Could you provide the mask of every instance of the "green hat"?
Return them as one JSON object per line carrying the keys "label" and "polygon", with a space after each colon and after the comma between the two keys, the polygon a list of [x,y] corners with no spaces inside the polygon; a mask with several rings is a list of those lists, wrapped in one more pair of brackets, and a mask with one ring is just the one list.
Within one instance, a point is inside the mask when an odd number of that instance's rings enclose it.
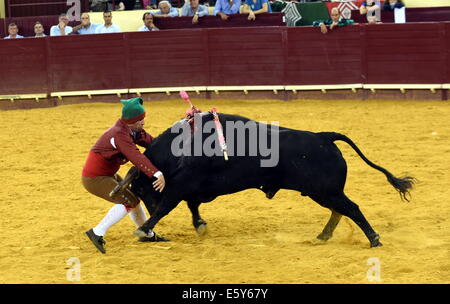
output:
{"label": "green hat", "polygon": [[133,98],[126,100],[121,100],[119,101],[123,104],[122,113],[122,119],[128,124],[132,124],[144,118],[146,114],[145,110],[143,106],[143,102],[142,98],[138,97],[134,98]]}

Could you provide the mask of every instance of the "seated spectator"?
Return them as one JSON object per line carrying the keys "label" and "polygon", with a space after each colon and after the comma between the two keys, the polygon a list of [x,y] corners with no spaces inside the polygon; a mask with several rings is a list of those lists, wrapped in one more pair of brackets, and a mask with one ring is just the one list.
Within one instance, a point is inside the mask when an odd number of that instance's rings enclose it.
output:
{"label": "seated spectator", "polygon": [[70,34],[72,31],[73,30],[71,26],[68,26],[69,20],[68,15],[64,13],[59,16],[59,21],[58,25],[55,25],[51,27],[50,32],[50,36],[62,36]]}
{"label": "seated spectator", "polygon": [[84,34],[95,34],[95,31],[98,26],[100,26],[100,24],[91,23],[89,14],[85,12],[81,14],[81,23],[73,28],[73,33]]}
{"label": "seated spectator", "polygon": [[112,23],[112,12],[110,11],[106,11],[103,13],[104,25],[98,25],[95,31],[96,34],[113,33],[117,33],[121,32],[121,29],[117,26]]}
{"label": "seated spectator", "polygon": [[214,9],[214,15],[216,16],[220,16],[222,20],[226,20],[230,17],[227,15],[234,14],[238,14],[241,4],[241,0],[217,0]]}
{"label": "seated spectator", "polygon": [[259,14],[268,12],[272,13],[271,7],[268,1],[269,0],[245,0],[245,1],[242,12],[244,14],[249,14],[248,19],[249,20],[254,20],[256,19],[256,15]]}
{"label": "seated spectator", "polygon": [[8,31],[9,35],[3,38],[6,39],[10,39],[23,38],[23,36],[19,35],[18,34],[18,30],[19,32],[18,26],[14,23],[10,23],[8,26]]}
{"label": "seated spectator", "polygon": [[155,17],[177,17],[179,16],[179,12],[177,8],[172,7],[172,6],[169,1],[164,0],[164,1],[159,2],[159,10],[155,12],[149,12]]}
{"label": "seated spectator", "polygon": [[34,29],[35,35],[34,37],[46,37],[45,33],[44,32],[44,28],[41,22],[37,21],[34,25]]}
{"label": "seated spectator", "polygon": [[347,25],[354,24],[354,21],[350,19],[346,19],[342,17],[338,8],[334,7],[331,11],[330,15],[331,19],[325,20],[318,20],[313,22],[313,26],[318,26],[321,28],[321,32],[325,35],[328,31],[327,26],[329,26],[329,30],[333,30],[336,27],[346,26]]}
{"label": "seated spectator", "polygon": [[379,18],[380,10],[380,3],[374,0],[366,0],[368,1],[363,1],[360,8],[360,14],[362,15],[366,14],[367,18],[369,24],[374,24],[380,21],[380,16]]}
{"label": "seated spectator", "polygon": [[158,31],[159,29],[154,25],[153,20],[153,16],[150,12],[146,12],[143,16],[144,25],[137,30],[140,31]]}
{"label": "seated spectator", "polygon": [[181,12],[181,16],[194,16],[192,20],[193,25],[194,24],[198,23],[199,16],[200,17],[202,17],[208,15],[208,9],[209,8],[204,5],[199,5],[199,0],[191,0],[188,2],[186,1],[182,8]]}
{"label": "seated spectator", "polygon": [[402,0],[386,0],[383,7],[383,10],[393,11],[396,8],[400,8],[404,7]]}

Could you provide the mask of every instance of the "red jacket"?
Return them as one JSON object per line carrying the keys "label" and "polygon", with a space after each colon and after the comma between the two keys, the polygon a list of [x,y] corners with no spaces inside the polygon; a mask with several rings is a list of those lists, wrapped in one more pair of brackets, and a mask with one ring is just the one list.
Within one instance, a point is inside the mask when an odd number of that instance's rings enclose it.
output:
{"label": "red jacket", "polygon": [[120,118],[116,123],[101,136],[89,152],[86,162],[83,168],[82,175],[86,177],[108,176],[112,176],[119,170],[120,166],[129,161],[136,167],[150,177],[159,171],[150,161],[149,159],[142,154],[136,146],[136,144],[140,146],[145,147],[152,142],[153,137],[143,130],[134,134],[125,122]]}

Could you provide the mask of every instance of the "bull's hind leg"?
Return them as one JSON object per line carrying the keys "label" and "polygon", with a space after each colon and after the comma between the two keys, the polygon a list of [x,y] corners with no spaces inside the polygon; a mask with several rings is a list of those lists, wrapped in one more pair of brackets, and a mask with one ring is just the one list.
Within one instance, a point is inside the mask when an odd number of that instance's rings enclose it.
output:
{"label": "bull's hind leg", "polygon": [[188,201],[188,206],[192,214],[193,225],[199,235],[202,236],[206,234],[207,230],[207,223],[201,217],[199,213],[199,205],[202,203],[198,202]]}
{"label": "bull's hind leg", "polygon": [[323,230],[317,237],[317,239],[324,241],[325,241],[329,240],[332,236],[334,231],[340,220],[342,216],[341,214],[331,209],[332,213],[329,220]]}
{"label": "bull's hind leg", "polygon": [[380,236],[374,231],[360,210],[358,205],[353,202],[343,193],[342,194],[335,196],[329,198],[329,207],[341,214],[350,218],[361,228],[368,239],[371,247],[383,246],[379,240]]}

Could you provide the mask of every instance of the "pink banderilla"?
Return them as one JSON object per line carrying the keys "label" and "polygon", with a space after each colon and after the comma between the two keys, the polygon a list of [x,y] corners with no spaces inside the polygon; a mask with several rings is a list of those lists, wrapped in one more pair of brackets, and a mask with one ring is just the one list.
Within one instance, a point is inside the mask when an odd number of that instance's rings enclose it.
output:
{"label": "pink banderilla", "polygon": [[214,118],[214,121],[217,132],[220,145],[226,161],[228,160],[227,147],[223,133],[223,129],[217,113],[216,108],[212,108],[210,111]]}

